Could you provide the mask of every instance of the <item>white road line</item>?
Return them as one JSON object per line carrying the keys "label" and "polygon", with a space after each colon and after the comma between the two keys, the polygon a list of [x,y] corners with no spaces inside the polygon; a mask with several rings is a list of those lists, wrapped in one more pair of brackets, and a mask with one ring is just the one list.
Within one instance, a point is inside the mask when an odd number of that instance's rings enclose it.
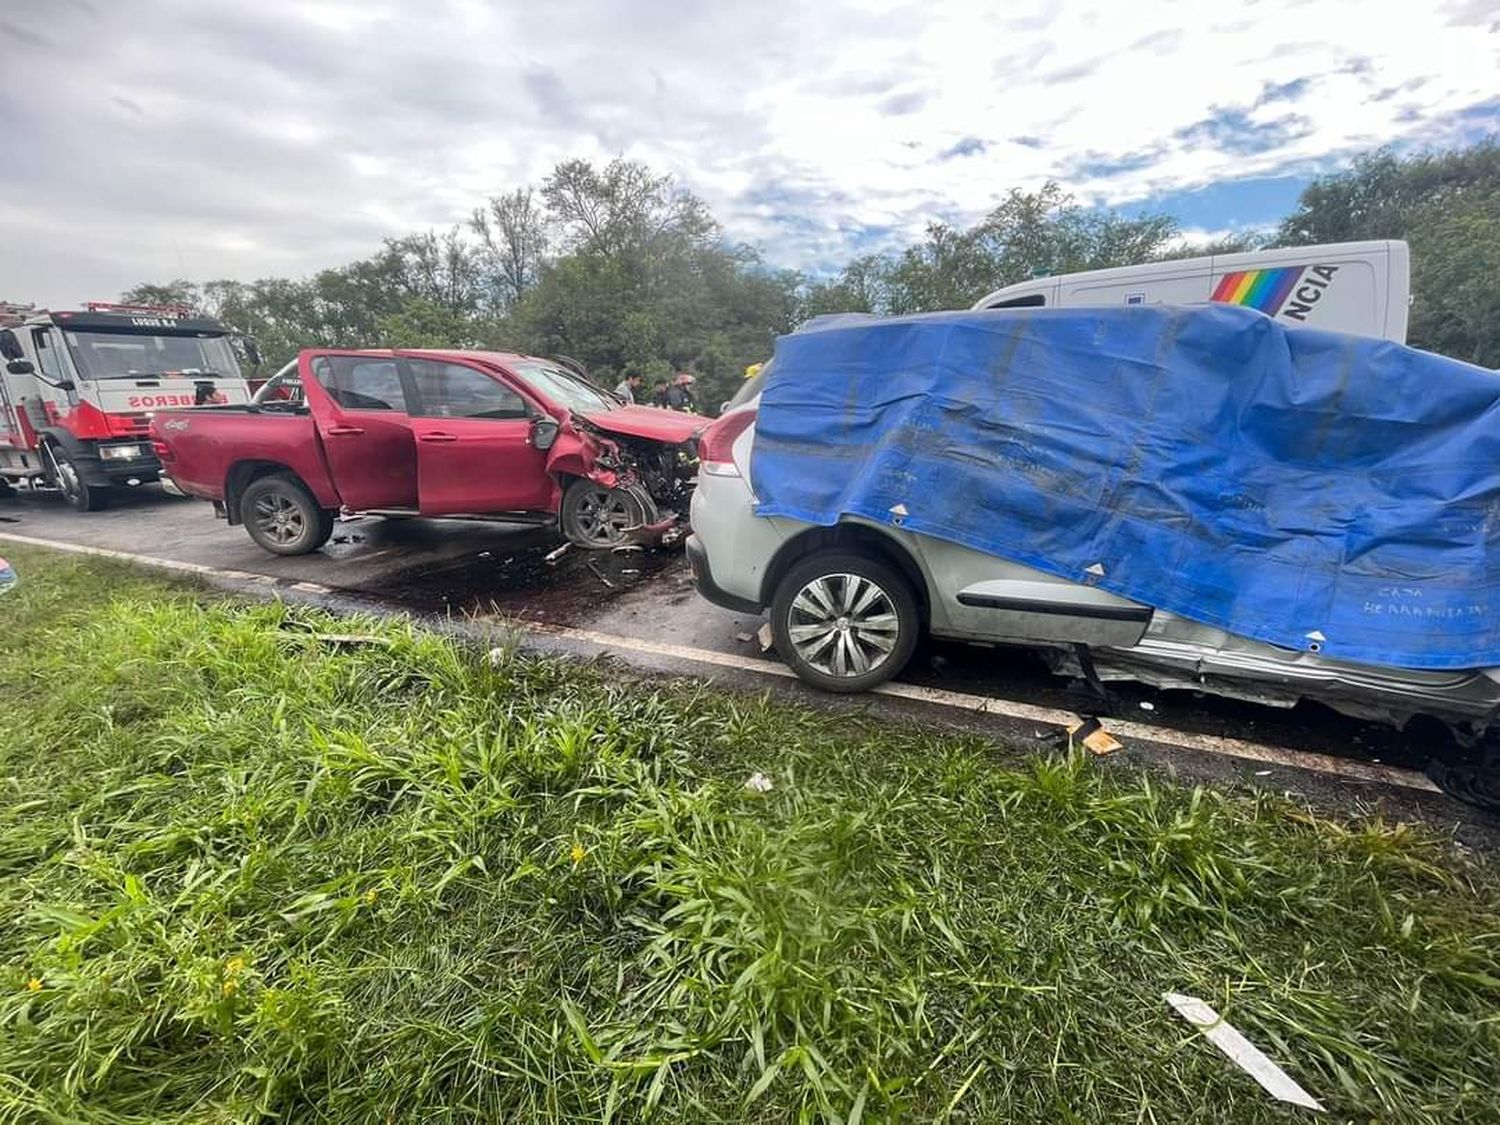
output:
{"label": "white road line", "polygon": [[66,552],[107,558],[169,570],[258,583],[268,583],[278,581],[274,576],[214,567],[102,548],[44,539],[4,532],[0,532],[0,540]]}
{"label": "white road line", "polygon": [[[1414,771],[1309,752],[1291,751],[1229,737],[1201,734],[1130,721],[1105,718],[1102,723],[1112,735],[1284,767],[1312,770],[1357,780],[1433,792],[1442,791],[1424,775]],[[615,649],[783,677],[795,676],[782,664],[730,654],[567,627],[527,623],[525,630],[583,642],[607,649]],[[1083,721],[1076,713],[1013,701],[901,683],[887,683],[872,690],[876,694],[1067,729]]]}
{"label": "white road line", "polygon": [[[1431,780],[1419,772],[1309,752],[1291,751],[1238,739],[1183,731],[1126,720],[1105,719],[1105,728],[1118,738],[1136,739],[1188,750],[1328,774],[1348,779],[1430,792],[1442,792]],[[510,622],[525,632],[580,642],[606,650],[616,650],[784,678],[795,677],[782,663],[668,643],[555,625]],[[873,690],[880,695],[1066,729],[1082,721],[1076,713],[988,697],[900,683],[888,683]],[[0,532],[0,540],[79,554],[110,558],[162,569],[258,583],[279,581],[271,576]],[[316,583],[295,582],[289,588],[331,594],[335,589]]]}

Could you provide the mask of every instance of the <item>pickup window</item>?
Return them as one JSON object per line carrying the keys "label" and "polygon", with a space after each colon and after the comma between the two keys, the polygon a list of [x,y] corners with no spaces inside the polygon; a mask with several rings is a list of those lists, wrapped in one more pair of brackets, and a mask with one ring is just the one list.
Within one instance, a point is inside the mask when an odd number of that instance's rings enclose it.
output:
{"label": "pickup window", "polygon": [[317,357],[312,364],[313,376],[335,402],[346,409],[361,410],[380,410],[406,412],[407,408],[398,366],[393,359],[346,355]]}
{"label": "pickup window", "polygon": [[420,410],[414,412],[429,417],[503,419],[526,419],[530,413],[523,398],[515,391],[480,371],[463,365],[436,361],[413,359],[408,362],[415,383]]}

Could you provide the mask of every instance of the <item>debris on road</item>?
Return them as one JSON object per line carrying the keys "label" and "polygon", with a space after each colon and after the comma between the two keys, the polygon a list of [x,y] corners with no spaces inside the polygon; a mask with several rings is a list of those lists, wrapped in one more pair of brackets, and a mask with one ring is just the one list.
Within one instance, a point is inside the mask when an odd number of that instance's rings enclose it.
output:
{"label": "debris on road", "polygon": [[1324,1111],[1322,1105],[1206,1003],[1199,998],[1168,992],[1163,994],[1163,999],[1188,1022],[1252,1077],[1260,1086],[1277,1099],[1320,1112]]}
{"label": "debris on road", "polygon": [[761,772],[757,771],[746,780],[745,787],[755,792],[762,793],[771,791],[774,787],[772,780]]}
{"label": "debris on road", "polygon": [[550,564],[554,563],[570,550],[572,545],[571,542],[564,542],[554,550],[545,555],[543,559],[544,563]]}
{"label": "debris on road", "polygon": [[1106,731],[1098,718],[1090,718],[1067,731],[1070,742],[1080,743],[1097,756],[1108,756],[1121,750],[1125,747]]}
{"label": "debris on road", "polygon": [[735,640],[740,643],[747,644],[755,640],[755,635],[747,631],[741,631],[735,635]]}
{"label": "debris on road", "polygon": [[596,563],[591,561],[587,563],[587,567],[607,588],[612,589],[616,588],[616,584],[607,577],[599,568]]}
{"label": "debris on road", "polygon": [[762,653],[771,653],[774,649],[774,640],[772,630],[768,621],[762,625],[758,631],[757,635]]}
{"label": "debris on road", "polygon": [[1141,701],[1139,704],[1140,709],[1150,712],[1155,710],[1155,704],[1149,701]]}

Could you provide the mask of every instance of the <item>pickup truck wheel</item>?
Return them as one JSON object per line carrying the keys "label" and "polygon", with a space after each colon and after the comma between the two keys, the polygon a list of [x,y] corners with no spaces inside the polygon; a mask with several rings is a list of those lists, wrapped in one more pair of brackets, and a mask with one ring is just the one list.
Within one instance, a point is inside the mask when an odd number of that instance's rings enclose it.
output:
{"label": "pickup truck wheel", "polygon": [[324,545],[331,535],[334,523],[333,514],[319,507],[315,499],[299,481],[285,474],[274,474],[257,478],[245,489],[240,506],[241,519],[252,539],[266,551],[279,555],[299,555],[312,552]]}
{"label": "pickup truck wheel", "polygon": [[49,479],[52,485],[59,489],[68,505],[77,511],[84,512],[96,511],[106,506],[109,489],[86,483],[66,451],[51,442],[42,445],[42,454]]}
{"label": "pickup truck wheel", "polygon": [[804,682],[825,691],[848,693],[867,691],[900,672],[912,656],[921,624],[916,603],[906,579],[885,564],[851,553],[828,551],[812,556],[793,567],[778,585],[771,608],[771,625],[778,654]]}
{"label": "pickup truck wheel", "polygon": [[564,536],[575,545],[587,549],[608,549],[627,541],[626,532],[654,520],[656,516],[655,504],[640,488],[609,488],[589,480],[577,480],[570,485],[564,495],[559,514],[559,526]]}

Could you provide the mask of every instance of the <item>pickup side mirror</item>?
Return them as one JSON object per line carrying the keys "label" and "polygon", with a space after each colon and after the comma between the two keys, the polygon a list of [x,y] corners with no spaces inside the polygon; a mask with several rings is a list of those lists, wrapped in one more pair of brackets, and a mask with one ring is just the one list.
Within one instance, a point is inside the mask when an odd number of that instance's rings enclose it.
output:
{"label": "pickup side mirror", "polygon": [[71,379],[61,379],[52,384],[58,389],[65,392],[72,392],[76,390],[76,385]]}
{"label": "pickup side mirror", "polygon": [[9,374],[16,375],[29,375],[34,373],[34,368],[31,362],[24,359],[17,358],[9,360],[6,365],[6,369]]}
{"label": "pickup side mirror", "polygon": [[0,330],[0,356],[9,361],[18,361],[23,359],[24,353],[19,341],[11,329]]}
{"label": "pickup side mirror", "polygon": [[545,451],[550,449],[554,443],[560,431],[560,425],[555,419],[545,416],[534,419],[531,426],[529,438],[530,444],[539,451]]}

